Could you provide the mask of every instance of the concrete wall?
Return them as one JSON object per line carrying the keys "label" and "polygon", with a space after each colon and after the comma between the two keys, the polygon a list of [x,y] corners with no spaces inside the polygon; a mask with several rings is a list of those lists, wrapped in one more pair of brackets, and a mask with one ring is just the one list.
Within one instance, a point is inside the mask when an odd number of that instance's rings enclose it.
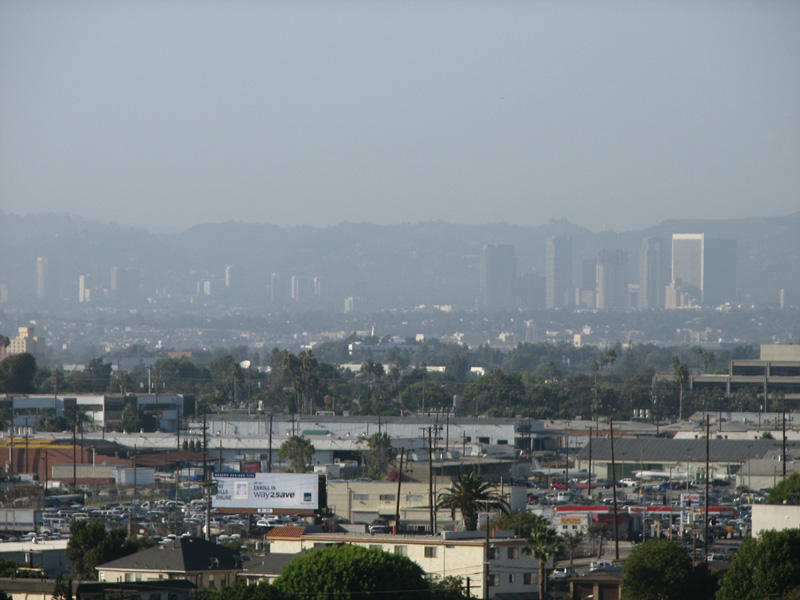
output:
{"label": "concrete wall", "polygon": [[762,531],[769,530],[778,530],[800,528],[800,506],[794,505],[777,505],[757,504],[752,506],[752,535],[756,538]]}

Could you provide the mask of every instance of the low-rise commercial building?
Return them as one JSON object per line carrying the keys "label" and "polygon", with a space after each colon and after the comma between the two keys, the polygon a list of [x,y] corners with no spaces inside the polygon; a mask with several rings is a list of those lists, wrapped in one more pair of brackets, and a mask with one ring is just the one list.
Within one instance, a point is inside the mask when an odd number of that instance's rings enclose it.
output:
{"label": "low-rise commercial building", "polygon": [[297,553],[327,546],[344,543],[379,549],[405,556],[419,565],[427,575],[436,578],[456,576],[469,581],[471,593],[474,597],[503,598],[535,598],[538,588],[538,563],[530,554],[525,552],[526,540],[512,536],[513,532],[491,531],[488,540],[484,532],[443,532],[438,536],[420,535],[411,535],[335,533],[306,533],[303,527],[277,527],[266,534],[271,552],[286,553]]}

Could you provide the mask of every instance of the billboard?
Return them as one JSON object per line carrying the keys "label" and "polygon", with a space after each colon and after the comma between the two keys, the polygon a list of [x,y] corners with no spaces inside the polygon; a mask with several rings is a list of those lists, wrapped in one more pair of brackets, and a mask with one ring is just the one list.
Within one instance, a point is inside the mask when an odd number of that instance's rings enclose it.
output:
{"label": "billboard", "polygon": [[320,477],[316,474],[225,472],[214,472],[213,477],[217,490],[212,499],[212,505],[217,508],[268,510],[280,509],[285,510],[312,509],[317,510],[320,506]]}

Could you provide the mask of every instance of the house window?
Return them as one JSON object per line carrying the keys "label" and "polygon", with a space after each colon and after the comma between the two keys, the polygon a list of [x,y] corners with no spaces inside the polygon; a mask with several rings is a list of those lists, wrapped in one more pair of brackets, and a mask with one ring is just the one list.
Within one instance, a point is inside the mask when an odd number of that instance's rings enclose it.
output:
{"label": "house window", "polygon": [[370,544],[369,547],[369,549],[376,550],[380,550],[382,549],[382,545],[378,544]]}
{"label": "house window", "polygon": [[491,574],[489,575],[488,576],[488,584],[490,587],[495,586],[497,582],[496,581],[497,576],[492,574]]}
{"label": "house window", "polygon": [[498,439],[497,442],[498,445],[508,445],[508,440],[500,439]]}
{"label": "house window", "polygon": [[435,558],[436,556],[436,547],[434,546],[425,546],[424,549],[424,557],[427,558]]}
{"label": "house window", "polygon": [[394,553],[401,556],[407,556],[407,546],[403,545],[395,545],[394,548]]}
{"label": "house window", "polygon": [[422,502],[423,500],[423,496],[418,494],[407,494],[406,497],[406,501],[409,502]]}
{"label": "house window", "polygon": [[523,574],[523,584],[526,585],[531,585],[532,583],[532,573],[528,572],[527,572]]}
{"label": "house window", "polygon": [[369,494],[359,493],[354,493],[352,498],[356,501],[363,501],[365,502],[369,500]]}
{"label": "house window", "polygon": [[487,558],[488,560],[492,560],[496,558],[496,551],[495,547],[491,546],[487,549]]}
{"label": "house window", "polygon": [[488,437],[482,437],[482,436],[478,438],[479,443],[482,444],[489,444],[490,442],[490,438]]}
{"label": "house window", "polygon": [[396,498],[396,494],[380,494],[379,497],[380,502],[394,502]]}
{"label": "house window", "polygon": [[131,579],[131,574],[129,573],[125,573],[124,576],[124,580],[125,582],[129,582],[133,579]]}
{"label": "house window", "polygon": [[516,559],[518,556],[518,549],[516,548],[511,547],[507,548],[507,558],[510,559]]}
{"label": "house window", "polygon": [[509,584],[513,584],[515,580],[515,575],[513,574],[508,574],[508,582]]}

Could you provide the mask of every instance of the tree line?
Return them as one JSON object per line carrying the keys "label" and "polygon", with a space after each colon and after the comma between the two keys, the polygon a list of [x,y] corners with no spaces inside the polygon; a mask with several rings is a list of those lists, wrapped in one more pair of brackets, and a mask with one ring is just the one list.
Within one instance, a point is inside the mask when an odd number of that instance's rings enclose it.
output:
{"label": "tree line", "polygon": [[[362,358],[357,373],[319,357],[336,356],[343,342],[335,342],[295,354],[275,348],[267,357],[253,356],[250,360],[242,347],[196,358],[159,357],[148,369],[143,362],[128,372],[113,368],[115,357],[90,359],[83,370],[68,372],[40,365],[28,354],[11,355],[0,363],[0,393],[109,393],[113,394],[180,393],[193,395],[201,406],[212,408],[238,407],[288,414],[312,414],[318,411],[346,411],[355,415],[403,415],[418,412],[449,411],[459,415],[526,416],[533,418],[564,418],[602,416],[628,419],[637,410],[663,420],[705,409],[758,410],[759,402],[753,390],[742,390],[730,399],[713,393],[690,392],[687,387],[690,374],[725,369],[730,359],[757,355],[752,346],[710,352],[700,348],[621,345],[603,349],[587,346],[578,348],[568,344],[519,344],[514,350],[504,353],[486,346],[471,349],[454,344],[431,341],[392,348],[380,356]],[[482,374],[471,371],[472,366],[481,366]]]}

